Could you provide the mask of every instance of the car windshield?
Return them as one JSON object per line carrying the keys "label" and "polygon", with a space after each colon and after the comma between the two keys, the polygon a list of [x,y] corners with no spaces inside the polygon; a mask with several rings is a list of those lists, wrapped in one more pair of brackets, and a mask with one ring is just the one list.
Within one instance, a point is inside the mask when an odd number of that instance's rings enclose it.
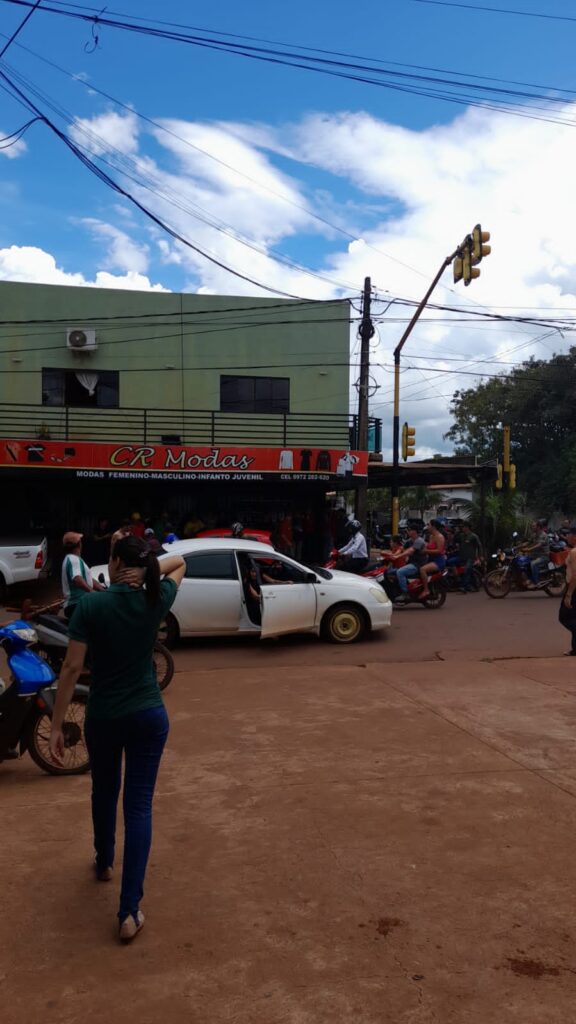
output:
{"label": "car windshield", "polygon": [[307,567],[312,571],[318,575],[322,578],[327,579],[332,579],[333,577],[332,573],[325,568],[314,565],[315,566]]}

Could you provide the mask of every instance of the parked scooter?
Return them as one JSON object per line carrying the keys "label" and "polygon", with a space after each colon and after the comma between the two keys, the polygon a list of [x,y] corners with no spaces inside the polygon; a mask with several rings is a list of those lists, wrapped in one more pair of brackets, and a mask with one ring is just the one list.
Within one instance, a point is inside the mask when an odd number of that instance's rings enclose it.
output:
{"label": "parked scooter", "polygon": [[84,722],[88,691],[86,686],[77,684],[63,723],[64,745],[64,762],[62,766],[53,763],[49,749],[50,727],[56,692],[55,675],[49,664],[30,649],[37,641],[36,631],[25,620],[17,620],[0,628],[0,645],[6,650],[12,683],[8,686],[0,679],[0,761],[19,758],[27,751],[38,766],[49,774],[58,775],[80,774],[89,770],[89,757],[84,738]]}
{"label": "parked scooter", "polygon": [[[22,617],[33,622],[37,638],[35,649],[39,655],[47,661],[57,677],[60,673],[66,654],[69,642],[68,626],[65,620],[53,613],[53,609],[58,608],[57,604],[34,610],[24,606],[22,612]],[[155,642],[153,652],[153,661],[157,680],[160,690],[165,690],[173,678],[175,666],[172,654],[159,640]],[[90,668],[87,664],[82,677],[89,686],[90,680]]]}
{"label": "parked scooter", "polygon": [[[510,549],[498,550],[491,558],[496,561],[496,566],[488,572],[483,582],[485,591],[491,598],[498,599],[506,597],[512,591],[542,591],[552,597],[560,597],[566,584],[564,564],[556,564],[553,549],[547,566],[542,569],[537,583],[533,585],[530,570],[531,557],[514,546]],[[512,538],[516,539],[518,535],[515,533]]]}
{"label": "parked scooter", "polygon": [[396,572],[390,571],[385,573],[382,584],[387,595],[395,606],[402,607],[410,603],[419,603],[432,610],[441,608],[446,600],[446,586],[447,570],[438,570],[428,577],[430,594],[422,598],[423,584],[419,575],[408,579],[407,601],[398,583]]}

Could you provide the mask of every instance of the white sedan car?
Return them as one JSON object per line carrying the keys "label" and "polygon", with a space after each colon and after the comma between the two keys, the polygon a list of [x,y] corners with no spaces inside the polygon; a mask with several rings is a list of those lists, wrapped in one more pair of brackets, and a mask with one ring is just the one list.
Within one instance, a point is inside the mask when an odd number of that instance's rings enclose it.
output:
{"label": "white sedan car", "polygon": [[[187,569],[174,604],[167,618],[164,639],[171,647],[179,637],[230,635],[258,635],[263,638],[291,633],[312,632],[334,643],[350,643],[360,639],[366,632],[384,629],[391,623],[392,604],[381,586],[374,582],[346,572],[308,568],[288,557],[272,551],[268,545],[248,540],[228,538],[205,538],[173,542],[169,548],[169,555],[178,554],[185,558]],[[107,578],[107,567],[92,568],[95,578],[102,571]]]}

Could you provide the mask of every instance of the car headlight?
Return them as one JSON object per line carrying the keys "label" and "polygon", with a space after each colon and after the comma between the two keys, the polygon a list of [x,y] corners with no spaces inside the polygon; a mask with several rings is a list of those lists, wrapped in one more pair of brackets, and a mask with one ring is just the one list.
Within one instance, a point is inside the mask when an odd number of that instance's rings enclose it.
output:
{"label": "car headlight", "polygon": [[383,604],[388,603],[388,598],[382,588],[370,588],[370,593],[378,602]]}

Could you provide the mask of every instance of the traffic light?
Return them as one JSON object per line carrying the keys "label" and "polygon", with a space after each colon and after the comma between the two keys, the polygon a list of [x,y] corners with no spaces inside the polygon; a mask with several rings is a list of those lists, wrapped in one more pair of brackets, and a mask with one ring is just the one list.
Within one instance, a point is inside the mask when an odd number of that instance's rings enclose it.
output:
{"label": "traffic light", "polygon": [[474,266],[473,251],[473,244],[471,236],[467,236],[464,242],[462,251],[463,271],[463,279],[465,286],[468,286],[472,280],[480,276],[480,270]]}
{"label": "traffic light", "polygon": [[453,262],[453,274],[454,284],[462,280],[467,287],[472,281],[480,276],[480,271],[476,265],[485,257],[491,253],[491,246],[486,244],[490,238],[490,232],[482,231],[481,224],[474,227],[472,234],[467,235],[459,247]]}
{"label": "traffic light", "polygon": [[402,429],[402,457],[404,461],[415,454],[415,445],[416,429],[410,426],[405,422]]}
{"label": "traffic light", "polygon": [[482,258],[488,256],[491,252],[491,246],[487,244],[491,236],[489,231],[482,231],[480,223],[473,228],[472,239],[472,260],[473,264],[481,263]]}
{"label": "traffic light", "polygon": [[516,489],[517,484],[516,475],[516,464],[511,463],[509,468],[508,481],[508,486],[509,490]]}
{"label": "traffic light", "polygon": [[497,466],[497,478],[495,484],[496,489],[501,490],[503,487],[503,466],[499,463]]}

